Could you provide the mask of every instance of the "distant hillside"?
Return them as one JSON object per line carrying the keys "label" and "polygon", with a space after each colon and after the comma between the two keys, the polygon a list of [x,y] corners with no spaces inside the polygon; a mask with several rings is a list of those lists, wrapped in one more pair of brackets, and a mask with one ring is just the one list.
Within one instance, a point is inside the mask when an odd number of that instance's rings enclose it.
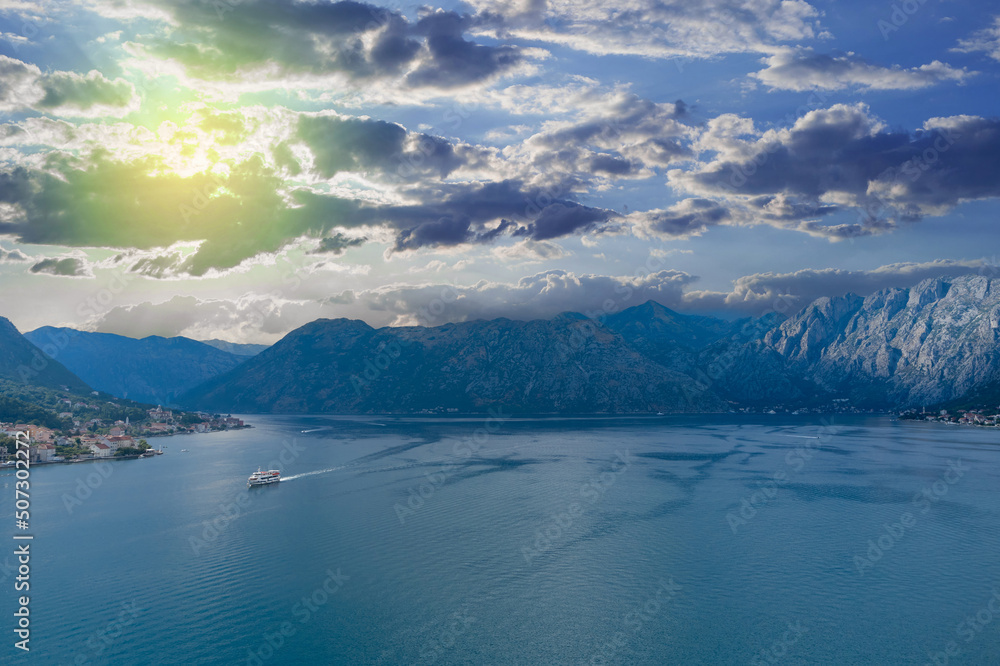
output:
{"label": "distant hillside", "polygon": [[571,312],[547,321],[477,321],[426,328],[372,328],[359,320],[319,320],[298,329],[245,364],[183,395],[182,404],[228,411],[378,413],[452,410],[469,413],[500,405],[512,412],[558,413],[699,412],[751,407],[891,409],[957,400],[965,396],[993,402],[1000,380],[1000,282],[975,275],[947,280],[927,280],[909,289],[886,289],[865,298],[855,295],[818,299],[789,318],[773,313],[758,319],[732,322],[679,314],[651,301],[596,321]]}
{"label": "distant hillside", "polygon": [[214,339],[201,341],[205,344],[235,355],[248,357],[255,356],[269,347],[270,345],[242,343],[234,343],[221,340]]}
{"label": "distant hillside", "polygon": [[233,369],[246,359],[200,342],[181,337],[167,338],[156,336],[139,339],[105,333],[83,332],[67,328],[42,327],[24,336],[47,353],[53,353],[55,357],[94,388],[116,396],[144,403],[168,405],[173,403],[178,395],[218,375]]}
{"label": "distant hillside", "polygon": [[0,316],[0,379],[6,379],[12,382],[24,385],[41,386],[59,390],[64,389],[77,392],[86,392],[90,390],[87,384],[62,364],[59,360],[51,358],[42,352],[15,328],[8,319]]}
{"label": "distant hillside", "polygon": [[386,413],[449,409],[464,412],[482,412],[497,406],[509,412],[558,413],[696,412],[725,410],[727,406],[713,392],[699,390],[691,378],[662,367],[631,348],[621,335],[605,327],[594,328],[584,316],[570,314],[548,321],[479,321],[428,328],[418,327],[373,329],[363,322],[343,319],[315,321],[294,331],[279,342],[226,375],[220,376],[180,398],[181,404],[228,411],[271,412]]}

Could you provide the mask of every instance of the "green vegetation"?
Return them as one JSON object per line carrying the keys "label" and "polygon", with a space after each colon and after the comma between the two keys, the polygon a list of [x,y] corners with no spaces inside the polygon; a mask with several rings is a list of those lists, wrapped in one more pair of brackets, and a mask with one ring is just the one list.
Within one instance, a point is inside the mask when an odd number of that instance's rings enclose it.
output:
{"label": "green vegetation", "polygon": [[54,393],[47,389],[20,386],[15,383],[0,380],[0,421],[7,422],[35,424],[55,429],[61,429],[72,425],[64,420],[58,418],[57,413],[46,404],[52,402],[58,404],[58,398],[52,399],[46,394]]}
{"label": "green vegetation", "polygon": [[56,454],[61,457],[68,458],[74,457],[80,455],[90,455],[91,452],[89,448],[85,448],[80,446],[60,446],[56,445]]}
{"label": "green vegetation", "polygon": [[188,426],[198,423],[202,421],[201,417],[194,413],[182,413],[178,419],[175,413],[175,420],[178,420],[181,425]]}

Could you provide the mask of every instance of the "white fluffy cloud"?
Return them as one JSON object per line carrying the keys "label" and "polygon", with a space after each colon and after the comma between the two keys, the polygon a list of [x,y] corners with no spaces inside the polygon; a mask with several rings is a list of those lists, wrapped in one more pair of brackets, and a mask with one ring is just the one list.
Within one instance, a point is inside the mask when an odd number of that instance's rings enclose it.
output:
{"label": "white fluffy cloud", "polygon": [[549,241],[536,241],[525,239],[513,245],[500,246],[493,248],[492,255],[506,263],[517,264],[539,263],[545,261],[567,257],[572,254],[559,245]]}
{"label": "white fluffy cloud", "polygon": [[928,64],[913,68],[887,67],[871,64],[853,53],[835,56],[815,53],[810,49],[784,49],[762,60],[768,67],[751,75],[770,88],[799,91],[820,89],[837,90],[853,87],[869,90],[902,90],[923,88],[945,82],[962,82],[974,74],[964,69],[958,69],[936,60]]}
{"label": "white fluffy cloud", "polygon": [[729,291],[697,290],[697,277],[682,271],[664,269],[664,259],[653,256],[629,276],[581,275],[561,270],[544,271],[511,283],[484,280],[472,285],[456,285],[443,282],[427,284],[391,284],[373,289],[347,290],[316,301],[275,294],[248,293],[234,300],[179,295],[164,301],[118,306],[86,322],[86,329],[138,337],[154,334],[167,336],[182,335],[198,339],[224,338],[235,342],[272,343],[291,330],[321,317],[362,319],[375,327],[389,325],[438,325],[453,322],[504,317],[519,320],[550,318],[564,312],[595,313],[618,311],[653,300],[675,310],[739,316],[763,315],[778,306],[788,315],[818,298],[854,293],[865,296],[889,287],[906,288],[924,279],[975,274],[995,276],[1000,268],[983,260],[940,261],[890,264],[870,270],[808,269],[787,273],[758,273],[736,279]]}
{"label": "white fluffy cloud", "polygon": [[0,55],[0,111],[9,112],[28,109],[34,109],[55,115],[70,117],[96,117],[109,116],[120,117],[138,108],[139,101],[133,85],[121,78],[110,80],[95,69],[85,74],[68,71],[42,72],[38,66],[5,56]]}
{"label": "white fluffy cloud", "polygon": [[652,57],[688,57],[705,58],[727,53],[768,52],[777,43],[814,38],[821,33],[818,10],[803,0],[759,0],[752,2],[737,0],[710,0],[695,3],[684,0],[627,0],[610,4],[573,0],[542,2],[535,0],[472,0],[471,4],[481,12],[479,23],[483,31],[489,30],[523,39],[557,44],[596,54],[622,54]]}
{"label": "white fluffy cloud", "polygon": [[957,52],[972,53],[979,52],[983,53],[994,60],[1000,61],[1000,16],[993,17],[993,24],[978,31],[968,38],[959,41],[958,46],[952,49]]}
{"label": "white fluffy cloud", "polygon": [[865,296],[890,287],[907,288],[927,278],[954,277],[970,274],[983,274],[993,277],[1000,271],[997,266],[982,260],[961,261],[940,260],[923,263],[900,263],[887,265],[871,270],[808,269],[787,273],[761,273],[745,276],[735,280],[730,292],[692,291],[684,295],[688,307],[712,311],[725,310],[753,315],[760,315],[776,308],[789,314],[822,297],[832,297],[852,293]]}

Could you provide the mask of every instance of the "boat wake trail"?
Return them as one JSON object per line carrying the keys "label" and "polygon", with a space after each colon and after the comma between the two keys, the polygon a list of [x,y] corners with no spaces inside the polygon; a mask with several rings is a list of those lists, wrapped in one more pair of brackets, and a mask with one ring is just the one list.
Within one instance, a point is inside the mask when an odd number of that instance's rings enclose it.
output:
{"label": "boat wake trail", "polygon": [[367,466],[359,462],[355,462],[335,467],[301,473],[282,478],[282,482],[344,470],[360,473],[374,473],[392,471],[427,466],[442,465],[451,463],[462,464],[480,464],[491,459],[486,454],[491,456],[528,447],[539,448],[534,444],[523,444],[518,446],[492,450],[484,450],[474,458],[461,458],[454,456],[447,458],[443,458],[403,462],[395,465],[381,466]]}
{"label": "boat wake trail", "polygon": [[328,473],[345,469],[346,465],[337,467],[330,468],[301,473],[286,477],[282,479],[283,482],[297,479],[310,476]]}

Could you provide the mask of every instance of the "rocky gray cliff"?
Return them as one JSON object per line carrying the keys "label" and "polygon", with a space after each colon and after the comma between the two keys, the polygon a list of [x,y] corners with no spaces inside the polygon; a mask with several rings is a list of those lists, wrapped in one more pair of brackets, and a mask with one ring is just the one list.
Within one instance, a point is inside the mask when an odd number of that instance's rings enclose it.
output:
{"label": "rocky gray cliff", "polygon": [[909,289],[886,289],[863,299],[855,295],[819,299],[768,333],[751,351],[758,354],[777,353],[786,366],[786,375],[804,385],[811,383],[817,395],[834,395],[858,404],[872,403],[876,406],[916,406],[950,400],[1000,379],[1000,281],[974,275],[956,278],[927,280]]}

